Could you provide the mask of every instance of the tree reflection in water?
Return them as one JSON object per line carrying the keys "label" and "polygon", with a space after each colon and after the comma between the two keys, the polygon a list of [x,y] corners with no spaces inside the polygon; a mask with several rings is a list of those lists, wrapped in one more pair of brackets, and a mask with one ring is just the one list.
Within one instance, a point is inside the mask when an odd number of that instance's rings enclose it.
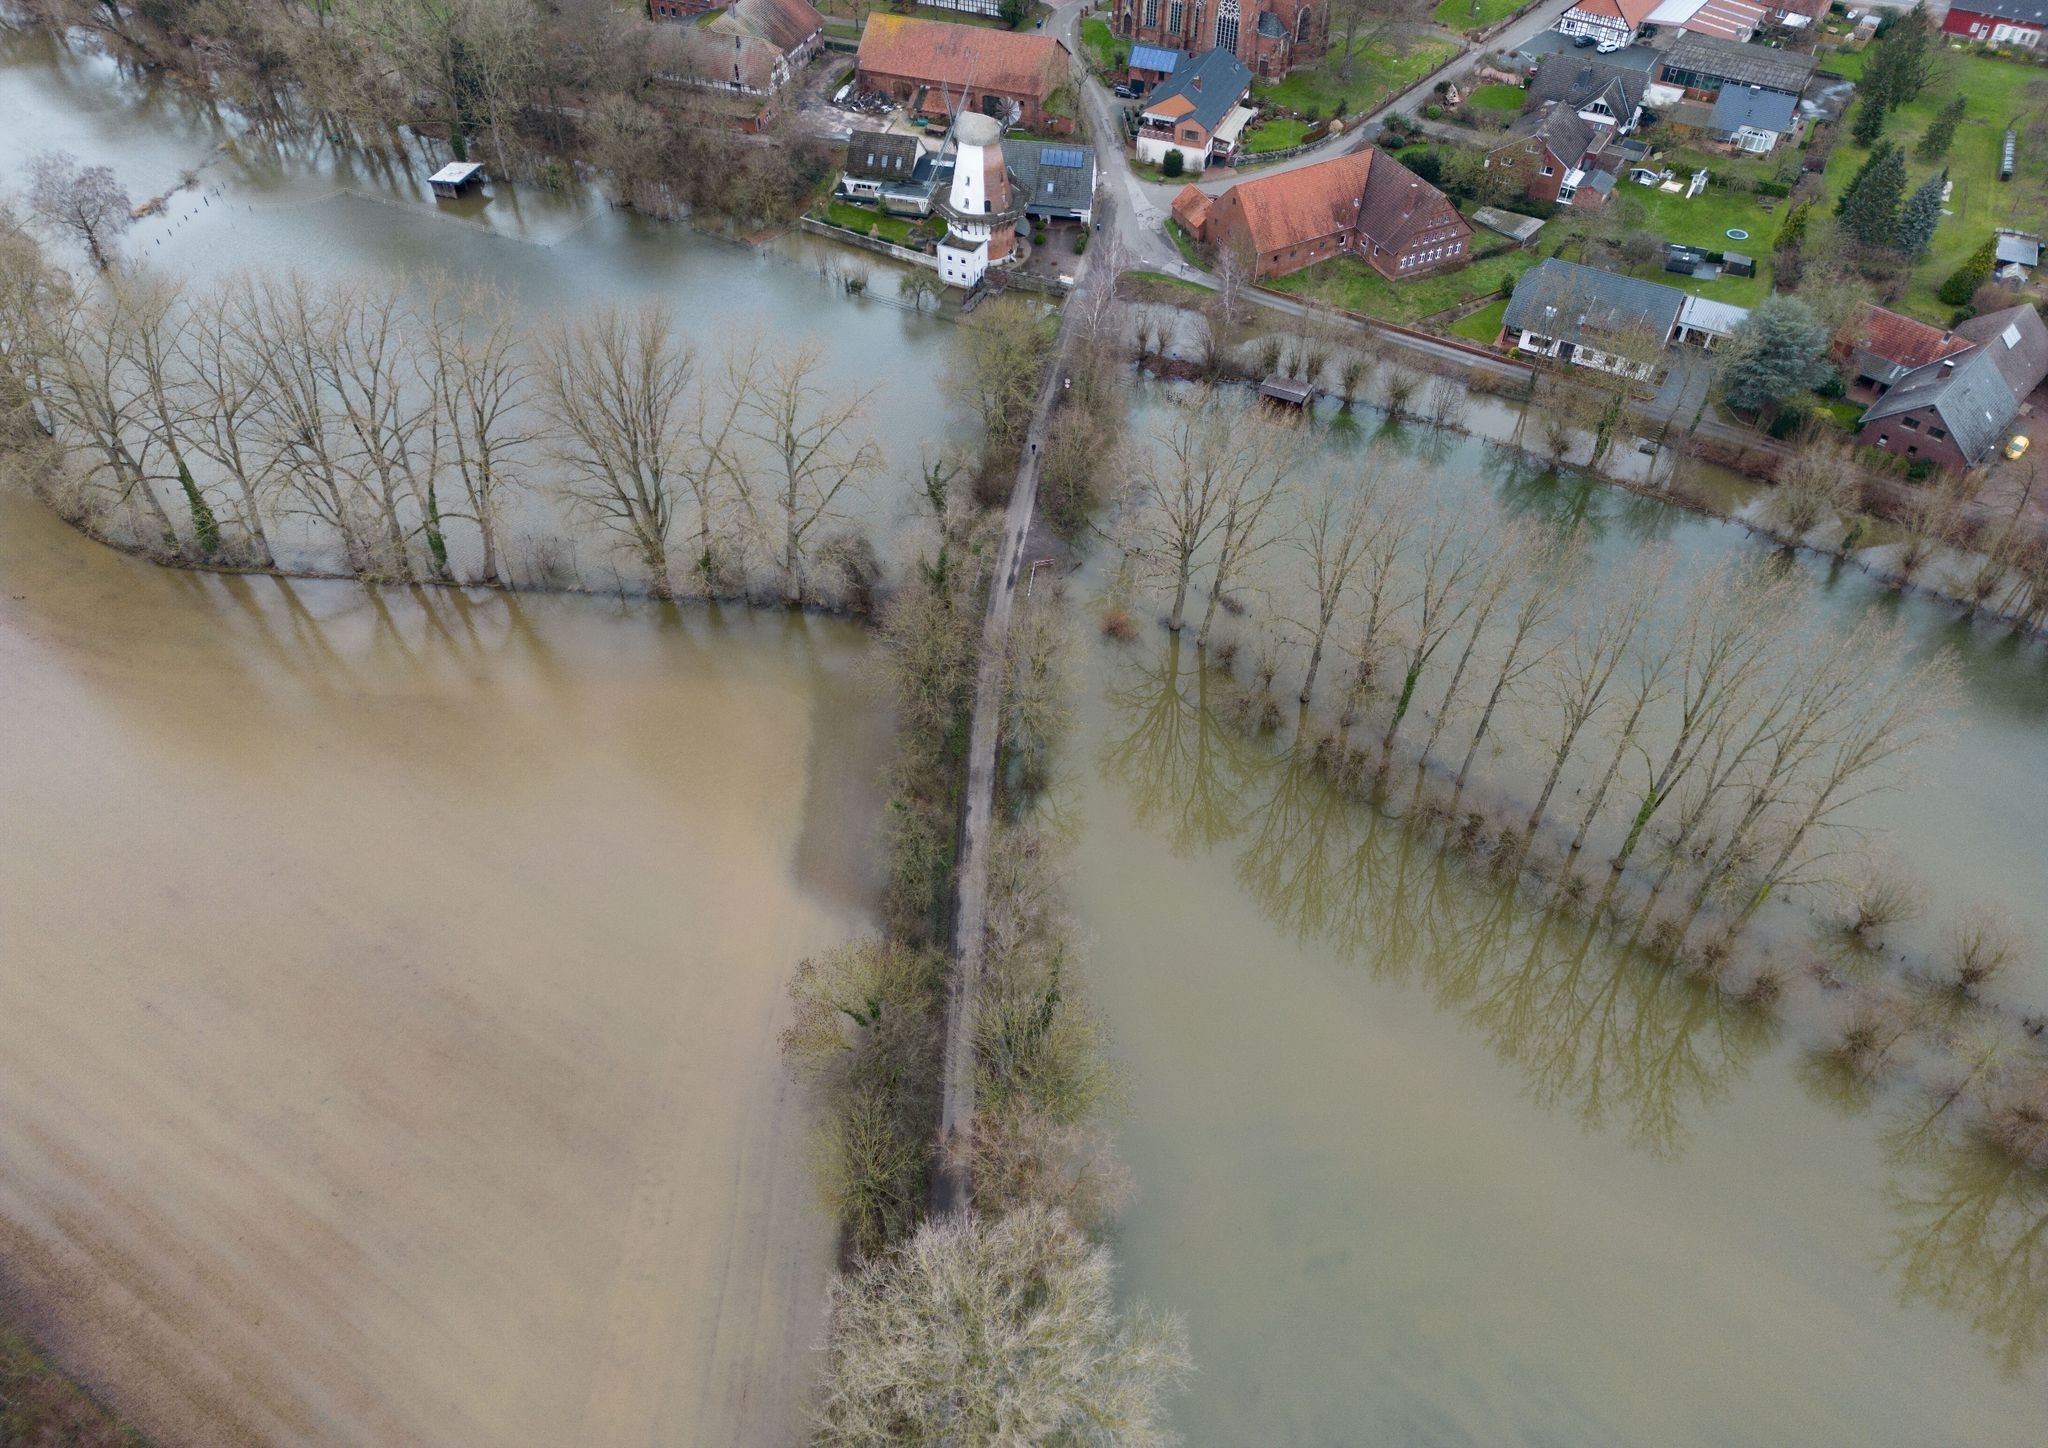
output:
{"label": "tree reflection in water", "polygon": [[[1099,756],[1104,775],[1128,792],[1137,821],[1164,834],[1175,857],[1231,846],[1238,881],[1268,919],[1302,943],[1319,942],[1383,982],[1424,984],[1438,1003],[1478,1029],[1498,1056],[1521,1072],[1529,1099],[1547,1109],[1571,1112],[1587,1131],[1622,1130],[1631,1145],[1661,1158],[1676,1158],[1687,1145],[1687,1117],[1718,1099],[1777,1034],[1774,1024],[1707,985],[1650,961],[1569,909],[1535,904],[1520,888],[1498,884],[1400,818],[1330,788],[1299,725],[1278,739],[1248,739],[1226,716],[1239,687],[1173,639],[1150,666],[1127,660],[1109,694],[1109,740]],[[1976,1141],[1959,1118],[1964,1081],[1919,1094],[1885,1126],[1882,1144],[1898,1175],[1886,1193],[1900,1226],[1887,1262],[1898,1269],[1901,1301],[1930,1303],[1963,1319],[1988,1340],[2003,1371],[2018,1376],[2048,1349],[2048,1176]],[[1861,1114],[1877,1099],[1876,1081],[1827,1055],[1806,1055],[1798,1072],[1808,1090],[1848,1114]]]}
{"label": "tree reflection in water", "polygon": [[1156,667],[1139,669],[1109,695],[1111,717],[1102,770],[1128,792],[1138,821],[1163,830],[1176,856],[1231,844],[1237,878],[1268,919],[1301,942],[1321,942],[1379,979],[1400,984],[1420,979],[1439,1001],[1481,1030],[1494,1050],[1523,1073],[1531,1099],[1548,1109],[1571,1110],[1589,1131],[1621,1125],[1634,1145],[1664,1158],[1683,1150],[1687,1113],[1719,1097],[1773,1035],[1768,1022],[1706,987],[1650,962],[1565,911],[1537,908],[1515,887],[1487,881],[1450,850],[1398,818],[1329,788],[1300,729],[1273,741],[1244,739],[1222,713],[1235,684],[1203,667],[1196,654],[1169,643]]}

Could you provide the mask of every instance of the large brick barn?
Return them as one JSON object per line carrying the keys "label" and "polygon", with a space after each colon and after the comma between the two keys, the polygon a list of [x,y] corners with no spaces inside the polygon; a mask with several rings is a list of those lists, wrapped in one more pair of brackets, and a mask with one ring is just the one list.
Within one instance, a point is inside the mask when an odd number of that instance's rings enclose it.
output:
{"label": "large brick barn", "polygon": [[1443,193],[1378,149],[1369,149],[1291,171],[1239,182],[1212,199],[1190,184],[1174,200],[1173,215],[1205,245],[1214,249],[1233,248],[1253,256],[1256,278],[1282,276],[1344,252],[1358,256],[1391,281],[1465,263],[1472,229]]}
{"label": "large brick barn", "polygon": [[880,90],[936,119],[963,108],[1009,119],[1002,113],[1015,106],[1018,124],[1035,131],[1063,132],[1072,120],[1049,116],[1046,106],[1055,92],[1068,84],[1069,55],[1063,43],[1048,35],[951,24],[890,14],[874,14],[868,19],[857,56],[857,83],[862,90]]}

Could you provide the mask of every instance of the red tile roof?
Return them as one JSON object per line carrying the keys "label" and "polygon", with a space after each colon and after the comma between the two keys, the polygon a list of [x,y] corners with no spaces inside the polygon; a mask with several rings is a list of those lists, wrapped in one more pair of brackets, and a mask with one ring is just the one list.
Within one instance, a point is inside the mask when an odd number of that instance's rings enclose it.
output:
{"label": "red tile roof", "polygon": [[1044,100],[1066,80],[1065,48],[1050,35],[951,24],[891,14],[873,14],[866,23],[858,53],[859,71],[911,78],[960,90],[971,84],[975,89]]}
{"label": "red tile roof", "polygon": [[1910,370],[1969,349],[1974,344],[1966,338],[1890,311],[1866,301],[1859,304],[1837,336],[1842,344],[1885,359]]}
{"label": "red tile roof", "polygon": [[1358,226],[1388,251],[1400,251],[1412,230],[1441,215],[1448,202],[1442,193],[1385,153],[1371,148],[1295,170],[1237,183],[1226,195],[1239,211],[1257,250],[1265,254]]}

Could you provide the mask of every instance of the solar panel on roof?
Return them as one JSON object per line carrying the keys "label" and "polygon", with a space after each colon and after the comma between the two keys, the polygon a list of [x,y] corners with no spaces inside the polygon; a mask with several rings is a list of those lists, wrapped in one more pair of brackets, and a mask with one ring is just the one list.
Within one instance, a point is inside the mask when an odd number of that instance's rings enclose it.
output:
{"label": "solar panel on roof", "polygon": [[1042,148],[1040,162],[1043,166],[1071,167],[1078,168],[1084,164],[1084,152],[1078,148],[1061,148]]}

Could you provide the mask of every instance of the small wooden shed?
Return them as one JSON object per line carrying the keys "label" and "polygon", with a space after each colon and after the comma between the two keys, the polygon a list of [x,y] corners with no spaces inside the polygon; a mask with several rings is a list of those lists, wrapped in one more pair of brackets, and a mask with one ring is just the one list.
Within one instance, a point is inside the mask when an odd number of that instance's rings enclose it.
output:
{"label": "small wooden shed", "polygon": [[1260,395],[1268,400],[1295,407],[1304,407],[1310,400],[1313,390],[1308,383],[1276,374],[1265,378],[1260,387]]}
{"label": "small wooden shed", "polygon": [[470,162],[451,162],[432,175],[428,181],[438,199],[454,199],[482,186],[486,179],[482,164]]}

